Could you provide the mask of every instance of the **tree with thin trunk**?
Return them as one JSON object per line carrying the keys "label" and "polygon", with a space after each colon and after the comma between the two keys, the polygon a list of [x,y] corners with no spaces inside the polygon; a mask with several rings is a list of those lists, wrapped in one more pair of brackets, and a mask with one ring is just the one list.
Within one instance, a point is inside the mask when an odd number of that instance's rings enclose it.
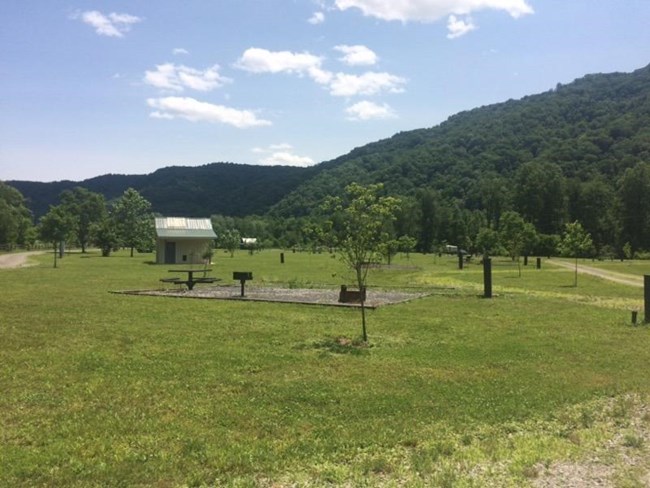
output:
{"label": "tree with thin trunk", "polygon": [[580,222],[576,221],[575,222],[566,224],[563,238],[560,244],[560,250],[562,254],[568,257],[575,257],[574,287],[577,287],[578,277],[578,258],[583,257],[593,248],[593,242],[589,233],[585,231]]}
{"label": "tree with thin trunk", "polygon": [[370,263],[381,260],[381,252],[387,241],[391,239],[388,229],[395,217],[399,202],[397,198],[381,195],[384,185],[378,184],[365,187],[358,184],[353,183],[345,188],[345,196],[341,198],[329,198],[324,207],[333,213],[332,217],[337,223],[339,228],[334,230],[341,260],[353,270],[361,298],[360,306],[362,319],[362,338],[365,343],[368,339],[367,335],[364,291],[367,287],[367,280]]}
{"label": "tree with thin trunk", "polygon": [[40,219],[39,226],[39,234],[41,239],[45,242],[52,244],[54,257],[54,268],[57,268],[57,249],[61,242],[64,242],[74,228],[74,218],[65,210],[63,206],[51,206],[49,212]]}

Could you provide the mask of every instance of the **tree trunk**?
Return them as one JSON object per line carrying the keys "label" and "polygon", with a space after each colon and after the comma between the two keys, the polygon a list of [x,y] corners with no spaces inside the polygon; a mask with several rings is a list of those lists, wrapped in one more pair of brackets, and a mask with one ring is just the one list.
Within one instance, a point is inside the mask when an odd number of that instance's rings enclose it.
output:
{"label": "tree trunk", "polygon": [[360,296],[362,296],[361,301],[361,305],[362,325],[362,337],[364,342],[367,342],[366,320],[365,309],[365,301],[363,297],[363,295]]}
{"label": "tree trunk", "polygon": [[577,287],[578,277],[578,259],[576,256],[575,260],[575,264],[574,283],[574,287]]}
{"label": "tree trunk", "polygon": [[364,283],[363,282],[361,265],[356,268],[357,282],[360,294],[361,313],[362,319],[362,337],[364,342],[367,342],[366,319],[365,308],[365,298],[363,292],[363,287]]}
{"label": "tree trunk", "polygon": [[131,246],[130,251],[130,257],[133,257],[134,255],[134,246]]}
{"label": "tree trunk", "polygon": [[54,268],[57,268],[57,255],[58,251],[57,247],[57,243],[56,242],[53,244],[54,254]]}

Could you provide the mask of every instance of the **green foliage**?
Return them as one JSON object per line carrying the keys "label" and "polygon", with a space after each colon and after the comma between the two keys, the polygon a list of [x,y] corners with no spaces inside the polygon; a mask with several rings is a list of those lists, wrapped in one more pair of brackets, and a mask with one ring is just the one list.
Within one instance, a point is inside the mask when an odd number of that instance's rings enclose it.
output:
{"label": "green foliage", "polygon": [[578,258],[585,256],[593,250],[593,242],[589,233],[585,231],[580,222],[576,221],[575,222],[566,224],[565,227],[565,231],[560,246],[560,250],[562,255],[575,258],[574,286],[577,286],[578,274]]}
{"label": "green foliage", "polygon": [[126,247],[130,248],[131,257],[133,257],[135,248],[142,248],[148,251],[153,250],[155,239],[154,217],[151,211],[151,204],[135,190],[129,187],[120,198],[115,203],[113,207],[111,216],[115,220],[117,227],[117,231],[122,244]]}
{"label": "green foliage", "polygon": [[100,222],[106,218],[107,212],[104,196],[81,187],[76,187],[71,190],[65,190],[60,197],[62,206],[73,218],[75,222],[75,231],[77,243],[81,248],[83,253],[86,253],[86,248],[91,239],[91,229],[92,225]]}
{"label": "green foliage", "polygon": [[91,242],[101,250],[102,256],[106,257],[110,256],[111,252],[115,250],[119,247],[120,241],[117,229],[117,225],[114,219],[107,216],[104,216],[99,222],[95,222],[91,227],[90,232],[91,238]]}
{"label": "green foliage", "polygon": [[[371,263],[380,261],[382,251],[386,252],[391,237],[387,230],[388,225],[392,223],[399,201],[395,198],[381,195],[383,185],[372,185],[365,187],[354,183],[345,188],[346,194],[345,199],[333,198],[327,202],[326,208],[332,212],[332,219],[340,224],[339,228],[333,229],[333,234],[337,236],[336,246],[344,263],[353,270],[359,290],[366,289],[368,272]],[[367,341],[366,323],[364,299],[361,303],[363,342]]]}
{"label": "green foliage", "polygon": [[27,207],[23,195],[16,189],[0,181],[0,246],[4,248],[11,249],[17,246],[27,246],[33,242],[32,219],[31,213]]}
{"label": "green foliage", "polygon": [[50,207],[50,211],[39,220],[39,234],[42,241],[52,244],[54,252],[54,267],[57,268],[57,248],[60,244],[65,242],[67,238],[71,235],[75,227],[75,222],[74,218],[62,205]]}

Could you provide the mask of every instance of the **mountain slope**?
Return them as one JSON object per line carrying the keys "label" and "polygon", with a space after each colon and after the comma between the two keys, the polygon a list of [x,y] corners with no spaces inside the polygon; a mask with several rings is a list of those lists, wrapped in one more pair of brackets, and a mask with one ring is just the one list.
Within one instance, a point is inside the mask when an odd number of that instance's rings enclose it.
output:
{"label": "mountain slope", "polygon": [[439,190],[446,196],[467,202],[482,176],[496,174],[509,179],[522,164],[531,161],[558,164],[566,178],[588,179],[599,173],[611,180],[621,175],[623,171],[641,161],[650,162],[650,66],[628,74],[622,73],[588,75],[571,83],[541,94],[474,109],[454,115],[437,127],[400,133],[390,138],[356,149],[347,155],[321,165],[322,169],[314,178],[302,185],[275,206],[271,211],[279,216],[304,215],[326,195],[337,194],[352,181],[366,184],[382,182],[390,194],[411,195],[419,188],[430,187]]}
{"label": "mountain slope", "polygon": [[103,194],[108,201],[117,198],[129,187],[136,189],[151,202],[154,211],[166,215],[205,217],[214,214],[238,216],[266,213],[270,207],[314,173],[315,169],[280,166],[269,167],[227,163],[213,163],[198,167],[185,167],[177,166],[164,168],[147,175],[104,175],[78,182],[62,181],[49,183],[22,181],[8,181],[7,183],[20,191],[26,198],[30,208],[37,217],[46,213],[50,205],[56,204],[61,191],[78,186]]}

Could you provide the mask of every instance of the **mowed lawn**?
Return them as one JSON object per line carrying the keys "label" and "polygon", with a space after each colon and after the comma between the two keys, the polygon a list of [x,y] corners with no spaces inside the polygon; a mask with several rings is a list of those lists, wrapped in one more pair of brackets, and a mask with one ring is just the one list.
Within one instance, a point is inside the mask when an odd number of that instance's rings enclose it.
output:
{"label": "mowed lawn", "polygon": [[[579,463],[602,451],[617,483],[643,487],[648,463],[624,464],[623,458],[647,459],[646,429],[650,415],[643,415],[650,386],[650,327],[630,325],[630,307],[641,307],[643,291],[582,275],[575,289],[571,269],[523,267],[521,278],[512,262],[495,261],[493,300],[482,299],[482,268],[474,263],[459,272],[454,258],[416,255],[396,258],[393,268],[372,271],[370,285],[431,293],[428,297],[371,311],[368,315],[369,347],[356,347],[339,338],[357,339],[360,334],[359,310],[309,305],[186,299],[113,294],[109,291],[159,288],[170,266],[151,265],[152,255],[118,253],[107,259],[96,253],[67,255],[54,270],[51,255],[38,256],[33,267],[0,271],[3,289],[0,301],[0,486],[518,486],[533,484],[558,462]],[[233,271],[253,271],[256,285],[296,287],[336,287],[351,280],[339,260],[329,255],[285,252],[285,264],[280,264],[280,251],[269,250],[253,255],[216,253],[212,272],[230,285]]]}

